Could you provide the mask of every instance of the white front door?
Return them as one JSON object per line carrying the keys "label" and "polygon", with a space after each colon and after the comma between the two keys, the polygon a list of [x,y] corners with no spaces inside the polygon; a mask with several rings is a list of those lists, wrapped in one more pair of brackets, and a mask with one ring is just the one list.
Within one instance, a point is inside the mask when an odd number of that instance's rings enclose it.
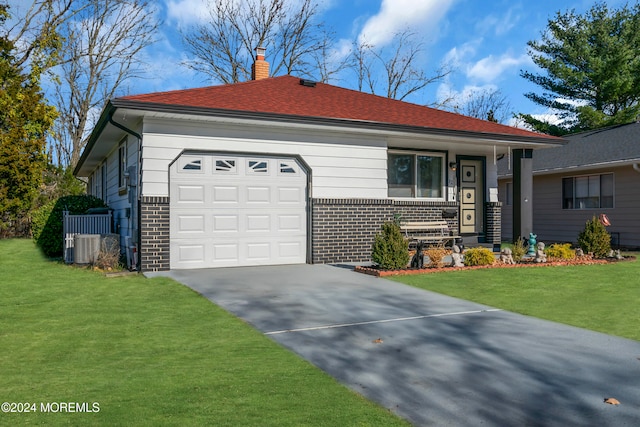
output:
{"label": "white front door", "polygon": [[184,154],[171,165],[170,182],[170,242],[171,269],[178,269],[284,264],[305,263],[307,255],[307,173],[296,159],[240,155]]}
{"label": "white front door", "polygon": [[484,179],[483,162],[479,160],[460,159],[459,163],[460,173],[460,233],[484,233]]}

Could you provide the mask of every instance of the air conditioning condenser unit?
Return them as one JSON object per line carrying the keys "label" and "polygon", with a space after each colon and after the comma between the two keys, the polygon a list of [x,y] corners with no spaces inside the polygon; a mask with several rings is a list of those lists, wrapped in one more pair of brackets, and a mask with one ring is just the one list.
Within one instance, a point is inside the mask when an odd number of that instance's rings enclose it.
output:
{"label": "air conditioning condenser unit", "polygon": [[74,263],[79,264],[91,264],[95,262],[99,254],[101,242],[101,234],[77,234],[74,239]]}

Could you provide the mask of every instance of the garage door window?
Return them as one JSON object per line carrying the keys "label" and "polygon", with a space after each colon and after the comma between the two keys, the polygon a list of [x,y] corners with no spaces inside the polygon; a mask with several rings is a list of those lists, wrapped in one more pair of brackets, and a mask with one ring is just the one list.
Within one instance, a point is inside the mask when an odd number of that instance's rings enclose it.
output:
{"label": "garage door window", "polygon": [[180,173],[190,174],[195,173],[203,173],[203,161],[202,157],[188,156],[184,156],[179,159],[178,164],[178,169]]}
{"label": "garage door window", "polygon": [[188,163],[184,166],[183,165],[183,170],[195,170],[200,171],[202,167],[201,160],[195,160]]}
{"label": "garage door window", "polygon": [[224,173],[237,173],[236,164],[236,159],[215,159],[215,172]]}
{"label": "garage door window", "polygon": [[264,160],[249,160],[248,162],[248,166],[247,173],[250,174],[268,174],[269,172],[268,161]]}
{"label": "garage door window", "polygon": [[296,164],[292,162],[280,161],[279,164],[279,174],[285,175],[296,174],[298,173],[298,169]]}

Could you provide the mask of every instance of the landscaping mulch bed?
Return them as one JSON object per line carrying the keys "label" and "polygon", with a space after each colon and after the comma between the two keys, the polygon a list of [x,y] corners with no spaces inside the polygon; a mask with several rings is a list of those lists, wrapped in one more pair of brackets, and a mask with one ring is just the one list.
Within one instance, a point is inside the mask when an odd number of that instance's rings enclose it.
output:
{"label": "landscaping mulch bed", "polygon": [[460,271],[499,268],[518,268],[543,267],[581,265],[586,265],[605,264],[615,262],[631,261],[637,258],[634,256],[626,256],[620,260],[615,258],[597,259],[588,255],[570,260],[550,260],[545,263],[537,263],[532,260],[524,260],[516,264],[507,264],[497,261],[493,265],[477,266],[453,267],[430,267],[419,269],[412,268],[392,270],[387,270],[381,269],[375,266],[356,266],[354,271],[379,277],[401,275],[407,275],[424,274],[442,272]]}

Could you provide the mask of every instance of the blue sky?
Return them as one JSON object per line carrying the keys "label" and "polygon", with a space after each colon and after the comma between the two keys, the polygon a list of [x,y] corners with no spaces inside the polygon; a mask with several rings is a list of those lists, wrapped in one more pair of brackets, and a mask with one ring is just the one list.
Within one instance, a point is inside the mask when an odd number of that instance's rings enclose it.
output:
{"label": "blue sky", "polygon": [[[319,0],[322,12],[321,19],[336,32],[340,45],[347,46],[354,40],[364,37],[377,46],[388,45],[394,33],[409,27],[424,44],[423,68],[431,75],[445,60],[455,64],[455,71],[442,82],[430,85],[423,95],[406,100],[422,104],[432,104],[447,96],[458,96],[462,99],[469,90],[480,88],[498,88],[506,95],[514,111],[542,115],[551,113],[533,104],[524,97],[524,93],[539,90],[520,76],[520,71],[536,69],[527,53],[527,41],[539,38],[548,21],[558,11],[574,9],[581,14],[591,7],[595,1],[578,0],[570,1],[545,0],[527,1],[499,0],[489,1],[467,0]],[[163,0],[158,3],[163,21],[161,40],[146,53],[151,69],[152,78],[127,85],[127,93],[138,93],[178,89],[207,85],[212,83],[178,64],[185,58],[178,30],[196,22],[204,15],[206,0]],[[609,7],[616,8],[625,4],[624,0],[607,1]],[[349,82],[334,82],[338,85],[349,86]]]}
{"label": "blue sky", "polygon": [[[431,85],[422,94],[405,99],[419,104],[431,105],[445,98],[456,97],[462,104],[469,91],[481,89],[500,89],[510,103],[513,111],[549,117],[553,114],[530,102],[523,93],[540,90],[520,77],[520,70],[536,70],[527,53],[527,41],[537,39],[556,12],[574,9],[579,13],[587,11],[596,0],[353,0],[317,0],[321,12],[320,19],[337,34],[337,49],[344,51],[355,41],[363,38],[379,47],[388,46],[394,34],[408,27],[423,45],[424,51],[419,63],[430,76],[445,62],[453,64],[455,69],[445,80]],[[142,56],[146,64],[147,72],[145,78],[126,82],[117,95],[134,94],[181,89],[217,84],[181,65],[187,58],[179,31],[201,21],[206,15],[207,0],[155,0],[158,10],[157,19],[162,21],[158,42],[146,49]],[[335,85],[355,88],[352,75],[346,74]],[[620,8],[627,0],[611,0],[606,2],[610,8]],[[33,0],[14,0],[9,2],[25,7]]]}

